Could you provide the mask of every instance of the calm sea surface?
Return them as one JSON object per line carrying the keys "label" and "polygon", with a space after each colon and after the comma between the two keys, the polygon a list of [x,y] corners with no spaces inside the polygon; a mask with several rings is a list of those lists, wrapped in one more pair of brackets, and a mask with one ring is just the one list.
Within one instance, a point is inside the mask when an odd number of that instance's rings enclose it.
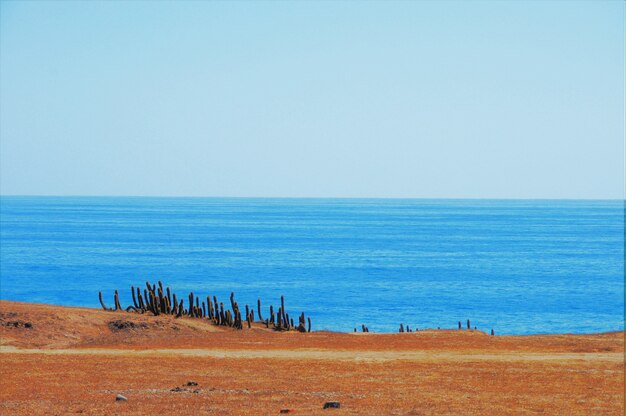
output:
{"label": "calm sea surface", "polygon": [[0,299],[98,307],[98,290],[102,290],[111,305],[114,289],[121,289],[122,305],[131,303],[129,286],[160,279],[178,294],[216,295],[225,301],[232,290],[240,304],[255,304],[259,296],[266,307],[278,304],[281,293],[285,295],[289,313],[307,312],[312,317],[314,329],[349,331],[363,323],[373,331],[396,331],[401,322],[419,328],[450,328],[469,318],[474,326],[501,334],[574,332],[579,333],[624,329],[624,201],[393,200],[173,198],[0,197]]}

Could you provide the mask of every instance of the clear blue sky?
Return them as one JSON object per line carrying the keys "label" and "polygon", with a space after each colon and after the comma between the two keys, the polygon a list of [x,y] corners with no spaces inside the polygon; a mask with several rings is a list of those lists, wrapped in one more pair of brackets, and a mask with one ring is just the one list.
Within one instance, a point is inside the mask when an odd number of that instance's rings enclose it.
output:
{"label": "clear blue sky", "polygon": [[624,198],[624,1],[535,2],[257,2],[2,2],[0,29],[0,194],[374,197]]}

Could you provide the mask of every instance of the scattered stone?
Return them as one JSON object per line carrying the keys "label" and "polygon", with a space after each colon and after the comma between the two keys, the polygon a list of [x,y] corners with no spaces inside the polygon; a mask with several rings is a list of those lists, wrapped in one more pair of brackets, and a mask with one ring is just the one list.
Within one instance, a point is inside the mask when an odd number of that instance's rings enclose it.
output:
{"label": "scattered stone", "polygon": [[181,387],[176,387],[172,389],[169,391],[176,392],[180,392],[185,391],[187,390]]}
{"label": "scattered stone", "polygon": [[131,321],[119,319],[118,320],[110,321],[107,326],[114,332],[128,330],[143,329],[147,329],[148,325],[142,322],[138,323]]}
{"label": "scattered stone", "polygon": [[184,385],[187,386],[197,386],[198,384],[198,383],[193,381],[189,381]]}
{"label": "scattered stone", "polygon": [[128,399],[124,396],[120,394],[117,394],[116,399],[114,400],[119,401],[127,401]]}
{"label": "scattered stone", "polygon": [[0,321],[0,326],[3,325],[10,328],[14,327],[15,328],[22,328],[31,329],[33,325],[32,324],[31,322],[27,322],[19,320],[15,321],[9,321],[3,322],[5,321]]}
{"label": "scattered stone", "polygon": [[323,409],[334,408],[340,408],[340,402],[333,401],[331,402],[326,402],[323,407]]}
{"label": "scattered stone", "polygon": [[280,412],[281,414],[285,414],[290,413],[293,411],[290,409],[281,409]]}

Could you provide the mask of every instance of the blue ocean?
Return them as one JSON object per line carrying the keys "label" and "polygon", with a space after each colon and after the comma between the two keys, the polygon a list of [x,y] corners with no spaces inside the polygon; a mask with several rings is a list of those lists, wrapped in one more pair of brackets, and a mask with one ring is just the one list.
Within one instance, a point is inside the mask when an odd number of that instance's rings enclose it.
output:
{"label": "blue ocean", "polygon": [[501,334],[586,333],[624,329],[624,201],[522,200],[324,199],[163,198],[88,197],[0,197],[0,299],[99,308],[98,290],[111,305],[115,288],[120,290],[122,305],[131,303],[130,286],[161,280],[184,298],[190,291],[226,300],[232,290],[240,305],[255,305],[260,296],[264,306],[277,305],[284,294],[288,310],[293,315],[302,311],[311,316],[314,330],[350,331],[364,323],[373,332],[396,332],[401,322],[414,328],[453,328],[470,318],[472,327]]}

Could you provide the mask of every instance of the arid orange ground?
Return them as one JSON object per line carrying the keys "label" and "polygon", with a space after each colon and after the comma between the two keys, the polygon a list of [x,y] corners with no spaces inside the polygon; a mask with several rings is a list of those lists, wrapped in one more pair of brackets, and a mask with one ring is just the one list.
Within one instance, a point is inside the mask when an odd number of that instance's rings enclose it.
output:
{"label": "arid orange ground", "polygon": [[[231,415],[325,414],[416,415],[499,415],[503,414],[624,415],[624,332],[587,335],[491,336],[478,331],[441,330],[394,334],[272,332],[260,325],[241,331],[216,327],[204,320],[53,306],[0,301],[0,415],[67,414],[208,414]],[[340,401],[341,409],[322,409],[326,401]],[[125,396],[128,401],[115,401],[117,393]]]}

